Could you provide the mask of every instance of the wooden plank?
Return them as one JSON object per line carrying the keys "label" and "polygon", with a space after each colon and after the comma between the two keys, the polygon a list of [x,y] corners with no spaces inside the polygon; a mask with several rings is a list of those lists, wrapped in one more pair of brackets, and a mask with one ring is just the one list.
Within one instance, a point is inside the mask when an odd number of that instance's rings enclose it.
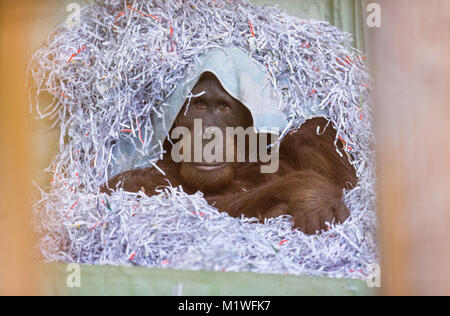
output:
{"label": "wooden plank", "polygon": [[81,266],[80,273],[80,287],[68,288],[66,279],[72,277],[71,272],[67,272],[67,264],[42,264],[42,271],[43,293],[47,295],[144,295],[149,296],[153,295],[168,296],[176,294],[186,296],[279,296],[290,295],[294,296],[307,295],[339,295],[352,296],[375,295],[375,291],[367,286],[365,282],[358,280],[333,279],[299,276],[207,271],[186,271],[166,269],[154,269],[134,267],[88,266]]}
{"label": "wooden plank", "polygon": [[26,53],[27,37],[30,27],[28,20],[32,14],[34,4],[30,1],[1,1],[0,6],[0,146],[0,173],[1,177],[0,186],[1,197],[0,204],[0,295],[34,294],[34,285],[31,277],[36,274],[31,259],[30,206],[31,166],[29,157],[31,157],[28,109],[28,101],[25,83],[25,72],[29,57]]}
{"label": "wooden plank", "polygon": [[379,197],[379,208],[381,220],[381,236],[383,260],[382,271],[383,294],[404,295],[419,295],[450,294],[450,234],[448,228],[450,221],[450,57],[450,1],[442,0],[384,0],[379,2],[382,9],[382,28],[375,28],[370,31],[370,58],[376,86],[375,120],[376,124]]}

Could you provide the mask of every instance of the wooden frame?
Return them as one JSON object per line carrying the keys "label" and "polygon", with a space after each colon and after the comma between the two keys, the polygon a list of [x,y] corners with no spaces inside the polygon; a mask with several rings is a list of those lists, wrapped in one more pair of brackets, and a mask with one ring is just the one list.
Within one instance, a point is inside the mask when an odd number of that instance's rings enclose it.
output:
{"label": "wooden frame", "polygon": [[394,295],[411,295],[450,294],[450,125],[450,61],[448,55],[450,48],[450,1],[442,0],[384,0],[379,2],[382,9],[382,27],[370,30],[370,57],[376,92],[375,112],[380,225],[383,260],[382,271],[383,294]]}
{"label": "wooden frame", "polygon": [[[450,50],[450,2],[446,0],[379,0],[382,10],[382,27],[370,30],[369,58],[375,82],[375,112],[381,243],[383,259],[382,270],[382,294],[405,295],[426,294],[450,294],[450,235],[447,230],[450,219],[450,62],[447,55]],[[29,194],[32,168],[28,108],[25,86],[25,69],[31,53],[28,36],[33,28],[37,3],[33,1],[7,1],[0,2],[0,145],[1,191],[0,208],[0,294],[36,294],[36,285],[41,283],[36,265],[31,259],[31,235],[28,227],[30,207],[26,198]],[[128,269],[104,269],[87,268],[88,274],[98,273],[105,279],[112,273],[131,273]],[[333,282],[291,277],[307,284],[322,287],[335,286]],[[44,280],[53,280],[52,275],[63,272],[62,266],[49,265]],[[167,271],[139,270],[142,276],[158,273],[164,276]],[[277,280],[291,289],[289,277],[281,277]],[[184,275],[180,272],[179,278],[189,278],[189,273]],[[49,291],[53,294],[64,294],[62,291]],[[324,288],[324,293],[330,293],[331,288]],[[210,279],[221,278],[220,273]],[[309,294],[299,291],[291,294]]]}

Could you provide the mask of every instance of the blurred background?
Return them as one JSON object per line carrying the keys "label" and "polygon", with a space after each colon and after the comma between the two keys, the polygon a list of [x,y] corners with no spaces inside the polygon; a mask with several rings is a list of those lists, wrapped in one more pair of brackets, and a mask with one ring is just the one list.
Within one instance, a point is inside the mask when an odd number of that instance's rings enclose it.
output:
{"label": "blurred background", "polygon": [[[377,163],[379,196],[380,238],[383,254],[382,277],[382,294],[408,295],[413,294],[450,294],[450,234],[447,227],[450,222],[450,95],[450,62],[448,58],[450,51],[450,0],[389,0],[377,1],[355,0],[251,0],[256,5],[275,4],[296,16],[325,20],[353,34],[355,47],[368,54],[372,74],[375,84],[375,120],[377,139]],[[33,52],[37,50],[54,28],[65,21],[70,13],[67,9],[68,4],[75,3],[83,6],[87,1],[61,0],[0,0],[0,256],[0,294],[39,294],[39,272],[30,256],[33,251],[30,212],[30,202],[37,194],[32,180],[44,188],[50,179],[43,171],[57,150],[58,131],[49,129],[48,122],[34,120],[30,114],[26,86],[26,68]],[[367,22],[371,3],[380,7],[381,27],[372,27]]]}

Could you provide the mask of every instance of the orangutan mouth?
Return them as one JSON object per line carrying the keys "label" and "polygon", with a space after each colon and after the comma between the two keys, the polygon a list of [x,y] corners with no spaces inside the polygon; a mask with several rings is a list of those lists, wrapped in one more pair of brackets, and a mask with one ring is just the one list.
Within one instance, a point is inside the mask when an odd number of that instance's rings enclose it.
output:
{"label": "orangutan mouth", "polygon": [[214,171],[222,169],[226,166],[227,163],[223,162],[225,163],[213,164],[215,163],[207,164],[194,163],[194,168],[200,171]]}

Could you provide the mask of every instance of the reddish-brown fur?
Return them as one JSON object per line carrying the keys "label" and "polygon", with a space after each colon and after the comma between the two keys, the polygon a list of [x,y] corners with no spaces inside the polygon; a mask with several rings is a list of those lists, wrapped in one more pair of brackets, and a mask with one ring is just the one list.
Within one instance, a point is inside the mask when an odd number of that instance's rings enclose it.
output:
{"label": "reddish-brown fur", "polygon": [[[126,191],[135,192],[142,190],[149,195],[155,194],[155,188],[168,185],[168,180],[172,186],[182,185],[185,191],[192,194],[203,188],[206,200],[220,210],[228,213],[232,216],[256,217],[261,219],[275,217],[284,214],[292,215],[295,226],[309,235],[328,228],[327,223],[344,222],[350,214],[343,201],[343,188],[352,188],[357,182],[355,171],[346,158],[340,157],[336,151],[334,144],[336,132],[331,125],[326,128],[328,121],[322,118],[315,118],[304,123],[299,130],[285,137],[280,145],[279,168],[275,174],[260,174],[260,163],[234,163],[222,173],[218,174],[220,189],[216,185],[214,190],[202,185],[206,176],[192,170],[191,164],[177,164],[171,161],[170,146],[166,141],[167,153],[158,165],[166,174],[165,178],[160,172],[153,168],[127,171],[111,179],[108,184],[109,188],[115,188],[119,183]],[[111,192],[107,188],[103,187],[102,192]],[[221,85],[216,81],[217,86],[223,91]],[[317,135],[318,125],[321,133]]]}

